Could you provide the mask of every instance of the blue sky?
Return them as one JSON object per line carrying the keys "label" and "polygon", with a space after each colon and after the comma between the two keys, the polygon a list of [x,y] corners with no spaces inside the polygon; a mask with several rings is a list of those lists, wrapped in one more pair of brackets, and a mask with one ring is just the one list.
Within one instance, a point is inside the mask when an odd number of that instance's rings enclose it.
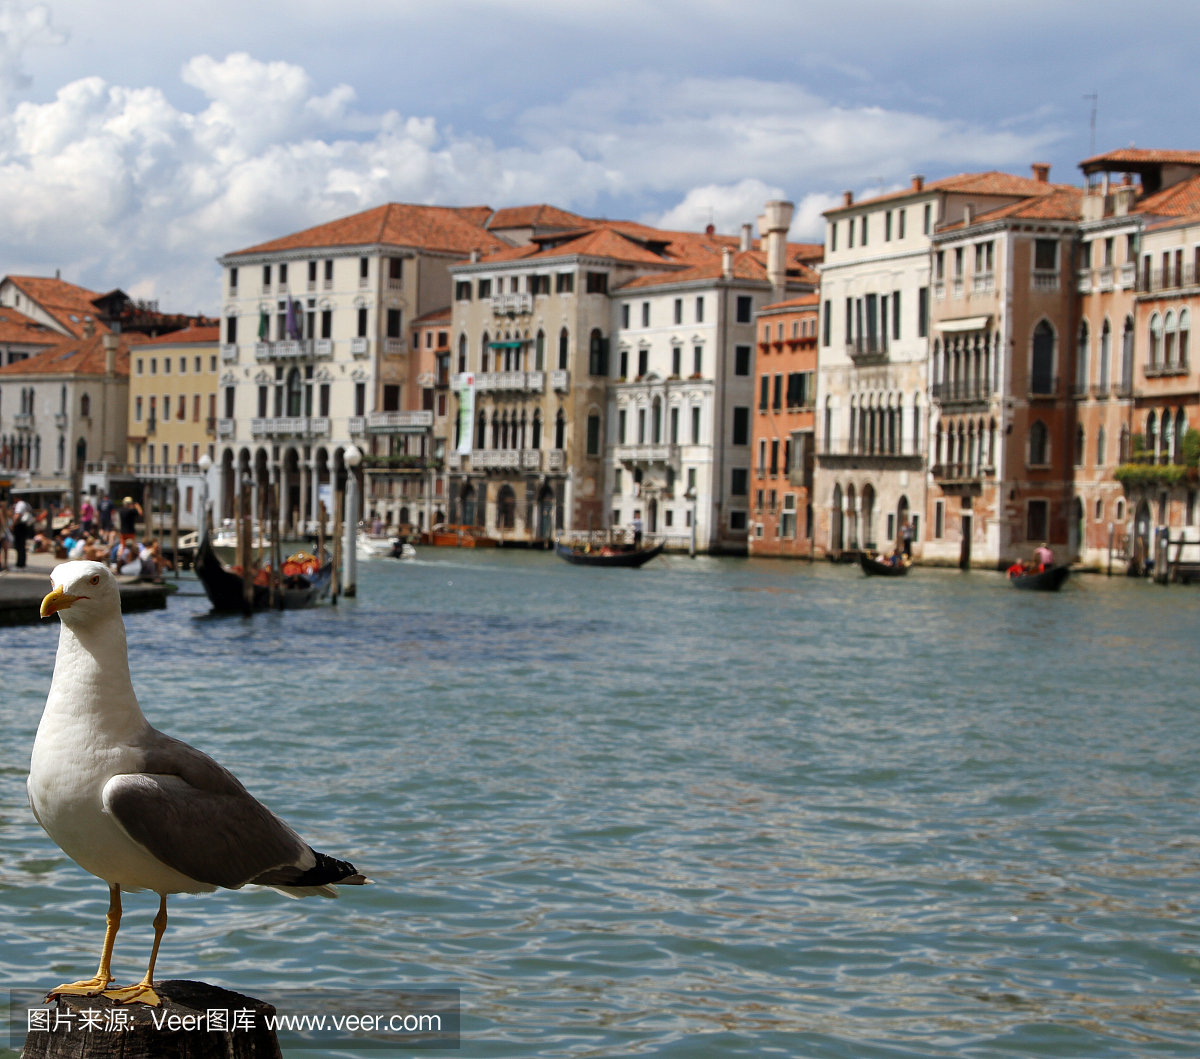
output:
{"label": "blue sky", "polygon": [[1053,162],[1052,179],[1079,181],[1076,163],[1089,152],[1089,92],[1098,92],[1097,151],[1125,145],[1198,148],[1192,45],[1200,28],[1200,5],[1110,2],[832,3],[706,0],[586,4],[560,0],[250,4],[225,0],[176,7],[139,0],[51,0],[46,4],[0,3],[0,231],[5,232],[5,272],[50,272],[101,289],[116,285],[179,309],[216,309],[216,254],[388,200],[501,205],[545,200],[586,212],[698,229],[711,218],[722,231],[754,219],[764,199],[782,194],[798,203],[794,237],[817,236],[820,213],[847,187],[861,194],[900,185],[915,171],[931,177],[984,167],[1026,172],[1034,159]]}

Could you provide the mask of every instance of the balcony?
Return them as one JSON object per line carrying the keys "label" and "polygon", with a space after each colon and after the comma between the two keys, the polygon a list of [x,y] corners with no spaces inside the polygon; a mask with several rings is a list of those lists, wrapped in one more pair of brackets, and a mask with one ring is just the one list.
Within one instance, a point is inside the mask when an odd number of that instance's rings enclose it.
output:
{"label": "balcony", "polygon": [[390,291],[403,291],[403,279],[396,277],[389,277],[387,280],[387,289]]}
{"label": "balcony", "polygon": [[989,272],[975,273],[972,277],[972,293],[980,293],[995,291],[995,283],[994,272],[988,271]]}
{"label": "balcony", "polygon": [[446,462],[447,468],[451,470],[461,470],[463,461],[463,455],[454,448],[447,453]]}
{"label": "balcony", "polygon": [[513,371],[511,372],[479,373],[475,375],[476,391],[517,391],[542,392],[544,388],[544,372],[529,372]]}
{"label": "balcony", "polygon": [[216,422],[216,431],[218,439],[234,439],[236,436],[236,420],[233,418],[218,418]]}
{"label": "balcony", "polygon": [[619,445],[614,447],[613,452],[614,458],[620,462],[651,463],[677,463],[679,459],[679,446],[670,444],[640,444],[638,445]]}
{"label": "balcony", "polygon": [[1078,293],[1086,294],[1091,292],[1093,288],[1092,270],[1089,268],[1080,268],[1077,274],[1076,288]]}
{"label": "balcony", "polygon": [[238,359],[238,347],[236,343],[226,343],[221,345],[220,353],[222,363],[236,363]]}
{"label": "balcony", "polygon": [[533,308],[533,296],[528,293],[511,293],[495,295],[491,299],[492,314],[512,316],[531,313]]}
{"label": "balcony", "polygon": [[147,435],[152,435],[156,434],[157,423],[157,419],[155,415],[150,415],[146,422],[146,431]]}
{"label": "balcony", "polygon": [[985,403],[990,400],[993,390],[989,380],[958,380],[949,382],[934,383],[931,388],[932,397],[944,406],[955,404]]}
{"label": "balcony", "polygon": [[1123,381],[1118,383],[1114,383],[1112,387],[1112,395],[1118,399],[1128,399],[1132,398],[1134,394],[1132,381]]}
{"label": "balcony", "polygon": [[[321,340],[289,340],[270,342],[259,342],[255,344],[255,357],[258,362],[307,358],[318,356],[332,356],[332,341],[327,339]],[[236,347],[234,347],[234,355],[232,359],[236,360]]]}
{"label": "balcony", "polygon": [[552,390],[556,392],[565,392],[569,390],[570,382],[570,371],[563,369],[557,369],[550,372]]}
{"label": "balcony", "polygon": [[864,365],[882,363],[886,360],[888,344],[886,335],[865,335],[858,338],[846,345],[846,355],[857,365]]}
{"label": "balcony", "polygon": [[943,280],[938,280],[933,283],[933,295],[936,300],[942,300],[945,296],[945,284]]}
{"label": "balcony", "polygon": [[944,483],[960,483],[964,484],[977,483],[994,476],[994,468],[989,466],[972,466],[966,463],[948,463],[934,465],[931,469],[934,477]]}
{"label": "balcony", "polygon": [[518,469],[526,471],[534,471],[540,469],[542,454],[538,449],[526,449],[520,450],[512,449],[510,450],[477,450],[471,453],[471,464],[473,469]]}
{"label": "balcony", "polygon": [[29,430],[33,428],[34,416],[32,413],[18,413],[13,416],[15,428],[19,430]]}
{"label": "balcony", "polygon": [[358,279],[358,285],[359,289],[367,289],[369,286],[369,276],[360,275]]}
{"label": "balcony", "polygon": [[210,416],[206,418],[205,429],[206,435],[215,436],[216,432],[216,427],[217,421],[216,417]]}
{"label": "balcony", "polygon": [[59,412],[54,415],[54,420],[56,428],[62,430],[66,428],[68,424],[68,415],[64,412]]}
{"label": "balcony", "polygon": [[964,290],[964,281],[962,277],[955,277],[952,281],[952,297],[959,298],[963,296]]}
{"label": "balcony", "polygon": [[1028,392],[1029,400],[1043,400],[1056,398],[1059,394],[1059,377],[1041,377],[1031,380]]}
{"label": "balcony", "polygon": [[1110,394],[1110,386],[1106,383],[1102,384],[1093,384],[1090,390],[1092,398],[1096,400],[1107,400]]}
{"label": "balcony", "polygon": [[1137,278],[1137,290],[1142,293],[1175,290],[1198,285],[1194,263],[1190,263],[1176,268],[1151,270],[1148,275],[1144,269]]}
{"label": "balcony", "polygon": [[350,351],[353,357],[358,358],[366,358],[369,354],[369,339],[361,336],[350,339]]}
{"label": "balcony", "polygon": [[383,351],[384,355],[400,355],[407,352],[405,340],[397,337],[385,337],[383,340]]}
{"label": "balcony", "polygon": [[331,277],[327,276],[322,280],[322,289],[327,291],[333,289],[333,281]]}
{"label": "balcony", "polygon": [[1060,276],[1059,269],[1048,269],[1044,270],[1034,269],[1031,274],[1031,286],[1034,291],[1051,292],[1059,290]]}
{"label": "balcony", "polygon": [[198,464],[185,463],[175,464],[126,464],[123,473],[137,479],[159,481],[173,480],[180,476],[199,476],[201,472]]}
{"label": "balcony", "polygon": [[367,433],[422,433],[431,428],[433,424],[433,412],[426,410],[416,411],[390,411],[369,413],[365,418],[365,428]]}
{"label": "balcony", "polygon": [[1130,289],[1135,285],[1137,275],[1135,263],[1130,262],[1120,265],[1117,277],[1118,286],[1122,289]]}
{"label": "balcony", "polygon": [[250,425],[252,437],[325,437],[329,436],[330,422],[327,417],[275,417],[271,418],[253,418]]}
{"label": "balcony", "polygon": [[1188,361],[1160,365],[1148,366],[1143,370],[1146,378],[1166,377],[1180,375],[1186,375],[1190,373]]}
{"label": "balcony", "polygon": [[566,450],[560,449],[550,449],[547,454],[547,460],[546,465],[548,471],[565,471],[567,466],[567,457]]}

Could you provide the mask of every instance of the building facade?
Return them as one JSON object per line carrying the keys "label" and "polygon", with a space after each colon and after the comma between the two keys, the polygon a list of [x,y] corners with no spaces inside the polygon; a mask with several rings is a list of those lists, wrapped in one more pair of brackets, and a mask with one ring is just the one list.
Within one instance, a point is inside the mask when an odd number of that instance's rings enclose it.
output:
{"label": "building facade", "polygon": [[223,256],[221,371],[216,428],[218,513],[231,517],[236,483],[250,478],[258,486],[278,480],[287,533],[311,528],[317,516],[321,485],[344,483],[343,451],[353,441],[361,450],[404,454],[414,430],[426,442],[421,461],[430,462],[428,412],[412,408],[410,322],[450,302],[449,265],[480,249],[496,250],[508,245],[483,227],[494,212],[486,207],[444,208],[394,203]]}
{"label": "building facade", "polygon": [[763,306],[757,313],[756,407],[753,417],[752,451],[754,458],[749,554],[756,556],[807,557],[812,554],[814,510],[812,504],[814,460],[814,418],[818,348],[819,298],[815,293]]}

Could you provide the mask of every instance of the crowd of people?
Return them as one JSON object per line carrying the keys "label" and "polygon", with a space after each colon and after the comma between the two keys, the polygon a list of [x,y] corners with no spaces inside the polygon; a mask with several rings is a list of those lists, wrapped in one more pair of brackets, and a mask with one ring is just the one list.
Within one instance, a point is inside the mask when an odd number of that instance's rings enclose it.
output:
{"label": "crowd of people", "polygon": [[[118,508],[105,493],[94,503],[86,497],[80,505],[78,518],[71,508],[35,511],[24,499],[18,499],[11,505],[0,504],[0,569],[6,569],[9,548],[16,552],[15,569],[26,568],[28,553],[48,553],[59,559],[101,561],[119,574],[159,579],[164,570],[174,569],[171,561],[162,555],[159,542],[148,536],[139,541],[136,529],[144,517],[142,507],[130,497],[125,497]],[[65,524],[54,530],[53,523],[64,519]]]}

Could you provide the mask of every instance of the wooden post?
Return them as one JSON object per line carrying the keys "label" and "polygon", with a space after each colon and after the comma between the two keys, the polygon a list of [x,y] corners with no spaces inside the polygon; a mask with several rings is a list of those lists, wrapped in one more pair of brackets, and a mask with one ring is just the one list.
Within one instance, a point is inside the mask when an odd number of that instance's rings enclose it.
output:
{"label": "wooden post", "polygon": [[254,589],[254,573],[251,560],[253,538],[252,501],[252,487],[246,482],[242,488],[240,510],[242,558],[243,608],[245,614],[250,615],[253,611]]}
{"label": "wooden post", "polygon": [[[1186,536],[1186,532],[1181,529],[1181,535],[1177,543],[1176,556],[1172,568],[1169,580],[1178,580],[1179,572],[1179,567],[1182,557],[1182,552]],[[1169,542],[1169,530],[1165,537]]]}
{"label": "wooden post", "polygon": [[336,605],[341,583],[342,521],[342,514],[344,506],[344,495],[342,490],[335,490],[334,495],[333,555],[333,567],[331,591],[331,602]]}
{"label": "wooden post", "polygon": [[275,560],[275,534],[274,530],[275,508],[275,483],[269,483],[267,487],[264,502],[267,517],[260,525],[260,548],[263,534],[266,533],[268,537],[268,562],[271,568],[268,580],[269,606],[273,609],[277,606],[278,600]]}
{"label": "wooden post", "polygon": [[180,565],[179,548],[179,522],[180,492],[177,479],[173,491],[173,518],[172,523],[173,545],[173,562],[176,582],[179,580]]}
{"label": "wooden post", "polygon": [[325,562],[325,520],[326,516],[325,507],[323,501],[318,501],[318,508],[317,539],[317,551],[318,567],[323,566]]}
{"label": "wooden post", "polygon": [[[276,1009],[266,1002],[205,983],[182,980],[155,981],[155,990],[163,1000],[160,1008],[139,1004],[121,1005],[103,996],[61,995],[49,1007],[33,1006],[30,1011],[44,1010],[48,1015],[47,1024],[56,1029],[30,1029],[21,1054],[42,1059],[113,1059],[136,1056],[188,1056],[194,1059],[224,1059],[230,1055],[246,1059],[277,1059],[281,1054],[276,1032],[268,1027],[266,1017],[276,1015]],[[212,1011],[229,1011],[227,1029],[209,1029],[207,1019]],[[234,1011],[253,1011],[240,1017],[253,1024],[252,1028],[234,1030]],[[120,1012],[125,1025],[118,1031],[104,1031],[105,1020],[111,1020]],[[89,1016],[85,1012],[99,1012],[101,1030],[85,1030]],[[167,1029],[170,1025],[192,1028]]]}
{"label": "wooden post", "polygon": [[1113,567],[1114,536],[1115,532],[1114,525],[1111,521],[1108,525],[1108,557],[1107,576],[1112,577]]}
{"label": "wooden post", "polygon": [[279,609],[283,610],[283,589],[282,522],[281,518],[282,484],[277,483],[273,496],[274,500],[273,541],[273,580],[275,585],[277,605]]}

